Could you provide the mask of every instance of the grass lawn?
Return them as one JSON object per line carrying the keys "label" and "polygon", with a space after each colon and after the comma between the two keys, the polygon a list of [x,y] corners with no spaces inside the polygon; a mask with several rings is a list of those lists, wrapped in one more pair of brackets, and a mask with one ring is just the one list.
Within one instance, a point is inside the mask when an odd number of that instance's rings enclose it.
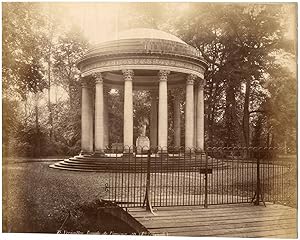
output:
{"label": "grass lawn", "polygon": [[59,229],[65,218],[69,209],[77,204],[103,197],[105,196],[105,191],[104,186],[107,181],[107,177],[105,173],[86,172],[76,172],[56,170],[48,168],[50,161],[40,162],[12,163],[3,165],[3,232],[47,232],[51,229]]}

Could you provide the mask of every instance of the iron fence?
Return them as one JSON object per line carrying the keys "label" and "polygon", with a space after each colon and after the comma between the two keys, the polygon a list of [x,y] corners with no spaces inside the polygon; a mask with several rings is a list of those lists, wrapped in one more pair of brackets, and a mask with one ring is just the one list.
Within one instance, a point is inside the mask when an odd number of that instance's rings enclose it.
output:
{"label": "iron fence", "polygon": [[110,155],[113,160],[107,169],[108,181],[105,186],[106,192],[106,199],[116,202],[124,207],[142,207],[147,203],[154,207],[165,206],[177,206],[200,205],[206,206],[216,204],[254,203],[269,202],[288,204],[295,202],[296,190],[296,155],[286,155],[283,149],[277,148],[209,148],[204,151],[193,149],[174,148],[164,149],[159,148],[147,150],[141,150],[137,154],[134,148],[127,148]]}

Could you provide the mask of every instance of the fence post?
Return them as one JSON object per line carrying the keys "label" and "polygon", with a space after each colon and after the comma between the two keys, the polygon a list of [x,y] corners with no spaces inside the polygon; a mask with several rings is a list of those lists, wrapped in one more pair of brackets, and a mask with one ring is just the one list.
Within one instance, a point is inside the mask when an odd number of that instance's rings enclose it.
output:
{"label": "fence post", "polygon": [[206,152],[205,154],[205,173],[204,177],[205,185],[205,195],[204,204],[204,208],[208,208],[208,157]]}
{"label": "fence post", "polygon": [[254,203],[254,205],[259,205],[260,188],[260,155],[258,152],[257,165],[257,179],[256,194],[256,199]]}
{"label": "fence post", "polygon": [[[258,149],[257,165],[257,182],[256,191],[254,197],[253,197],[251,202],[253,202],[254,201],[254,205],[257,205],[258,207],[260,200],[260,196],[261,198],[261,199],[265,207],[266,207],[266,205],[264,201],[263,196],[261,192],[261,188],[260,173],[260,159],[261,155],[259,150]],[[255,201],[253,200],[255,199]]]}
{"label": "fence post", "polygon": [[154,214],[151,203],[150,192],[150,180],[151,174],[150,176],[151,158],[151,151],[149,148],[148,152],[147,161],[147,171],[146,188],[145,197],[143,202],[143,206],[145,206],[146,203],[146,210],[152,212],[150,213]]}

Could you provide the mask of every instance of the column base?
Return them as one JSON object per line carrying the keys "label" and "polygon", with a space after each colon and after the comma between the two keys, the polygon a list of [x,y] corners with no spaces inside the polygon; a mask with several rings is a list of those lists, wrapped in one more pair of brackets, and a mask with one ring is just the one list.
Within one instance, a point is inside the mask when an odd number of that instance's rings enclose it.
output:
{"label": "column base", "polygon": [[169,156],[169,152],[166,150],[158,150],[157,153],[158,157],[162,157],[165,158]]}
{"label": "column base", "polygon": [[196,155],[205,155],[205,154],[204,150],[198,149],[196,149],[195,152]]}
{"label": "column base", "polygon": [[105,153],[102,151],[95,151],[92,156],[95,157],[99,158],[104,157],[105,157]]}
{"label": "column base", "polygon": [[81,156],[90,156],[94,153],[92,152],[90,152],[81,150],[82,151],[78,154]]}
{"label": "column base", "polygon": [[134,157],[134,153],[132,152],[123,152],[123,157],[128,158],[133,158]]}
{"label": "column base", "polygon": [[195,155],[195,151],[193,150],[185,150],[185,156],[194,156]]}

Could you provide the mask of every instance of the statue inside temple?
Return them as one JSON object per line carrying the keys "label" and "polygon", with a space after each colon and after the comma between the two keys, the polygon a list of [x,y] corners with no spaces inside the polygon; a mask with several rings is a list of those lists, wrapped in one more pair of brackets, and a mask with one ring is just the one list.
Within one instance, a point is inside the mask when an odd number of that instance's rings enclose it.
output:
{"label": "statue inside temple", "polygon": [[146,135],[147,125],[149,125],[149,121],[145,116],[143,120],[141,123],[141,127],[139,129],[139,136],[136,141],[137,153],[140,154],[146,153],[146,152],[150,147],[150,141],[148,137]]}
{"label": "statue inside temple", "polygon": [[146,135],[147,125],[149,125],[149,121],[145,116],[141,124],[141,126],[139,130],[140,136],[145,137]]}

